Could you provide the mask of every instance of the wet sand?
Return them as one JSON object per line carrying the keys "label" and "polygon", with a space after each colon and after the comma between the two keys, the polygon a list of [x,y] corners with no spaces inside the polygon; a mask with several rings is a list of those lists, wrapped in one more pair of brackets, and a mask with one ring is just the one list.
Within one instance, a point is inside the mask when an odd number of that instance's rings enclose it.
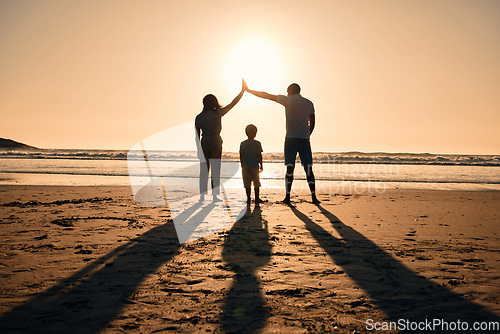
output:
{"label": "wet sand", "polygon": [[[129,187],[0,186],[1,237],[0,248],[0,327],[3,332],[72,332],[76,333],[117,332],[248,332],[279,333],[336,332],[341,333],[366,332],[366,320],[383,321],[439,319],[469,321],[500,321],[500,245],[498,232],[500,192],[480,192],[392,190],[381,193],[320,195],[321,206],[312,205],[307,196],[294,197],[292,207],[278,203],[281,198],[273,189],[263,189],[262,197],[269,201],[259,206],[252,204],[249,211],[229,228],[197,240],[179,245],[171,213],[167,207],[146,207],[135,203]],[[195,206],[186,204],[184,215],[201,219],[210,204]]]}

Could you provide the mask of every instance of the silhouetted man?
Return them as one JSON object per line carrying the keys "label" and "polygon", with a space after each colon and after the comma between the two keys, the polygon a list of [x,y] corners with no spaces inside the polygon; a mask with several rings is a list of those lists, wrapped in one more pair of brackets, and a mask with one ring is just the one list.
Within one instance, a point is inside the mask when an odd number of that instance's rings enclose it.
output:
{"label": "silhouetted man", "polygon": [[273,95],[266,92],[255,91],[247,88],[246,90],[255,96],[277,102],[285,107],[286,123],[286,133],[284,149],[285,163],[287,170],[285,178],[286,196],[283,202],[287,204],[291,203],[290,198],[290,194],[293,181],[293,177],[296,155],[299,154],[302,165],[306,173],[308,182],[312,197],[312,201],[315,205],[320,203],[315,194],[315,179],[312,168],[312,154],[310,142],[310,135],[313,131],[315,126],[315,113],[313,103],[300,95],[300,86],[294,82],[288,87],[287,91],[288,95]]}

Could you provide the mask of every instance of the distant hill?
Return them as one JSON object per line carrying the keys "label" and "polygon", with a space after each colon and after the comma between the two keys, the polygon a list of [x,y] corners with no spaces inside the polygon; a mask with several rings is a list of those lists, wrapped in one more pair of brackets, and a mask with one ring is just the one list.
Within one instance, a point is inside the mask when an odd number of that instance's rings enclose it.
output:
{"label": "distant hill", "polygon": [[38,150],[38,148],[37,147],[31,146],[18,142],[8,139],[0,138],[0,150]]}

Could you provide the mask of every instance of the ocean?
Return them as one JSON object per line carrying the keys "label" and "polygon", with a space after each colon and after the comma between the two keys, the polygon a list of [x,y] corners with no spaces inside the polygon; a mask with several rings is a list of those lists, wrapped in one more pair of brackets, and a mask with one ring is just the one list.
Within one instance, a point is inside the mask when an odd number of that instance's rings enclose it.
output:
{"label": "ocean", "polygon": [[[332,191],[342,190],[403,188],[408,189],[466,190],[500,190],[500,155],[443,155],[421,154],[365,153],[356,152],[338,153],[321,153],[314,153],[314,171],[320,190],[322,186]],[[129,185],[134,182],[134,178],[161,177],[166,180],[185,179],[198,179],[199,161],[194,151],[149,151],[146,164],[142,151],[106,150],[41,150],[39,151],[8,151],[0,152],[0,184],[47,185]],[[282,153],[266,153],[264,157],[264,170],[261,175],[263,187],[278,188],[283,186],[284,167]],[[238,157],[236,153],[224,153],[223,159],[222,177],[230,181],[225,186],[241,187],[241,174],[238,170]],[[304,172],[298,163],[294,173],[299,187],[307,187]]]}

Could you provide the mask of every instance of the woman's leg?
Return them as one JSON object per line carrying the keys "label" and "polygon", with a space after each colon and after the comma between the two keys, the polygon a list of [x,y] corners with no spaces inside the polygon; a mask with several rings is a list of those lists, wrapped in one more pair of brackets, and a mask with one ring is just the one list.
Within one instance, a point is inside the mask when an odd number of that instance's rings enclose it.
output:
{"label": "woman's leg", "polygon": [[220,176],[221,164],[221,160],[220,158],[216,158],[214,159],[210,159],[210,163],[212,167],[211,177],[212,185],[212,192],[213,196],[216,196],[220,194]]}
{"label": "woman's leg", "polygon": [[212,181],[212,193],[214,197],[218,196],[220,193],[220,176],[221,166],[222,144],[222,138],[218,137],[214,141],[210,159],[210,163],[212,167],[211,179]]}
{"label": "woman's leg", "polygon": [[206,143],[202,142],[202,146],[204,157],[205,157],[205,161],[200,160],[200,170],[199,183],[200,195],[203,196],[208,192],[207,186],[208,184],[208,178],[210,167],[209,158],[208,160],[209,153],[208,149],[205,144]]}

